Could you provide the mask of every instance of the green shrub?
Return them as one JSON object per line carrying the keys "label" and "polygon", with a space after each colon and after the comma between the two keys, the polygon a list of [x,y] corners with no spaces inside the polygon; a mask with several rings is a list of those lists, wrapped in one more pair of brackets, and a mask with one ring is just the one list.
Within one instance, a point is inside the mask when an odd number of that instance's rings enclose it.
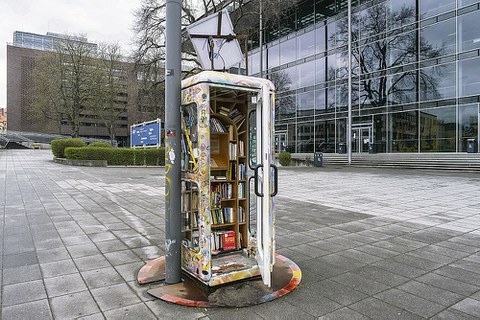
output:
{"label": "green shrub", "polygon": [[67,159],[88,160],[107,160],[107,165],[123,165],[127,166],[134,165],[164,165],[165,161],[164,148],[154,149],[139,149],[117,148],[119,149],[108,147],[109,148],[90,147],[76,148],[73,147],[65,149],[65,153]]}
{"label": "green shrub", "polygon": [[279,163],[283,166],[289,166],[291,161],[291,154],[288,152],[281,152],[279,155]]}
{"label": "green shrub", "polygon": [[64,158],[65,156],[64,152],[65,148],[70,147],[83,147],[87,144],[84,141],[78,138],[65,138],[61,139],[56,139],[51,141],[51,146],[52,152],[54,156],[60,158]]}
{"label": "green shrub", "polygon": [[101,141],[97,141],[88,145],[88,147],[103,148],[113,148],[113,146],[108,142]]}

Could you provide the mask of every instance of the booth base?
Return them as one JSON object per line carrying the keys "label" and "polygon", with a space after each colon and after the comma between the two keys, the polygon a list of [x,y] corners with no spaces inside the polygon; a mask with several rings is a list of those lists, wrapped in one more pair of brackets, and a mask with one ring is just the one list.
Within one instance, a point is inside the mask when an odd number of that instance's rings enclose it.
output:
{"label": "booth base", "polygon": [[[214,287],[208,287],[184,273],[182,282],[171,285],[162,284],[147,291],[151,295],[162,300],[173,303],[186,306],[205,307],[243,307],[255,305],[274,300],[289,293],[297,287],[301,280],[301,271],[297,265],[291,260],[277,253],[272,275],[272,286],[269,288],[264,285],[260,277],[229,283],[225,285]],[[137,281],[141,284],[164,280],[165,264],[165,258],[161,257],[147,263],[139,272]]]}

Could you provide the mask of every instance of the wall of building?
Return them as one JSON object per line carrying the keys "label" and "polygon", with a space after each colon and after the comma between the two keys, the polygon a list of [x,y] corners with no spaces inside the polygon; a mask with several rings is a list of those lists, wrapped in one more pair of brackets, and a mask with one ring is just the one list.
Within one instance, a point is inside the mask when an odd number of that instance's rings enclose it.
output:
{"label": "wall of building", "polygon": [[[479,143],[480,61],[480,30],[477,26],[480,16],[480,2],[472,0],[409,0],[403,1],[388,0],[384,1],[353,1],[352,49],[352,151],[368,151],[368,143],[372,144],[377,152],[466,152],[467,139],[476,139]],[[346,1],[342,0],[302,1],[296,9],[290,10],[279,24],[267,27],[265,37],[268,41],[263,51],[266,75],[277,87],[276,131],[278,141],[284,141],[288,150],[294,152],[340,152],[347,139],[348,74],[347,29]],[[249,55],[249,74],[259,75],[259,49]]]}

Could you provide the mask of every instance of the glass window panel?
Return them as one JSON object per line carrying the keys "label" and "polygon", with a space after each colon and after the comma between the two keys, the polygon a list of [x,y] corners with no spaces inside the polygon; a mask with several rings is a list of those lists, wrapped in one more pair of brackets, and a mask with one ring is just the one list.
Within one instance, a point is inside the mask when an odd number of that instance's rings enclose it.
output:
{"label": "glass window panel", "polygon": [[418,111],[411,111],[405,112],[395,113],[389,114],[389,120],[390,128],[389,132],[391,136],[390,143],[391,141],[391,152],[397,153],[398,152],[418,152]]}
{"label": "glass window panel", "polygon": [[316,51],[317,53],[324,52],[326,48],[325,30],[325,26],[321,25],[316,30]]}
{"label": "glass window panel", "polygon": [[332,54],[327,57],[327,81],[338,79],[343,79],[348,77],[348,61],[346,52],[342,52],[340,53]]}
{"label": "glass window panel", "polygon": [[459,0],[458,5],[460,7],[466,6],[479,2],[478,0]]}
{"label": "glass window panel", "polygon": [[476,58],[472,59],[459,61],[459,82],[460,96],[464,96],[477,95],[480,93],[480,58]]}
{"label": "glass window panel", "polygon": [[316,75],[316,83],[321,83],[325,81],[325,58],[323,57],[318,59],[317,59],[315,63]]}
{"label": "glass window panel", "polygon": [[456,94],[456,63],[450,63],[421,69],[419,74],[420,90],[420,100],[423,101],[442,99],[455,98]]}
{"label": "glass window panel", "polygon": [[348,103],[348,84],[344,84],[336,86],[336,103],[337,111],[343,111],[347,109]]}
{"label": "glass window panel", "polygon": [[297,39],[297,59],[298,59],[310,56],[310,55],[315,54],[315,30],[313,30],[299,36]]}
{"label": "glass window panel", "polygon": [[335,48],[335,41],[336,27],[335,22],[334,22],[327,24],[327,50],[329,50]]}
{"label": "glass window panel", "polygon": [[291,38],[293,39],[290,39],[280,43],[280,65],[282,65],[292,61],[296,60],[296,38]]}
{"label": "glass window panel", "polygon": [[310,92],[305,92],[298,95],[297,100],[297,116],[299,117],[313,115],[314,111],[315,99],[315,92],[313,91],[308,91]]}
{"label": "glass window panel", "polygon": [[333,86],[327,88],[327,109],[334,109],[336,104],[336,96],[335,87]]}
{"label": "glass window panel", "polygon": [[286,91],[291,90],[292,88],[292,80],[290,74],[288,73],[284,70],[281,70],[277,72],[272,72],[268,74],[268,79],[274,84],[276,91],[280,93]]}
{"label": "glass window panel", "polygon": [[387,85],[388,99],[390,105],[408,103],[417,101],[416,71],[403,73],[397,74],[388,77],[387,81]]}
{"label": "glass window panel", "polygon": [[386,68],[386,58],[387,60],[386,48],[387,44],[386,41],[379,41],[372,43],[370,43],[360,48],[360,50],[353,50],[353,59],[357,67],[357,73],[359,72],[363,75],[378,71]]}
{"label": "glass window panel", "polygon": [[459,106],[459,142],[459,152],[467,152],[467,140],[472,138],[477,139],[478,135],[478,122],[479,112],[477,104],[472,104],[468,105],[463,105]]}
{"label": "glass window panel", "polygon": [[458,16],[458,33],[459,51],[465,51],[480,48],[480,28],[478,28],[478,22],[480,18],[480,11],[476,11],[470,14],[462,15]]}
{"label": "glass window panel", "polygon": [[249,56],[249,75],[251,75],[255,74],[259,72],[260,64],[260,56],[259,52],[258,52]]}
{"label": "glass window panel", "polygon": [[437,15],[452,10],[454,10],[456,5],[456,0],[420,0],[420,15],[422,19],[425,18]]}
{"label": "glass window panel", "polygon": [[325,97],[326,99],[325,91],[327,90],[323,89],[318,89],[316,90],[315,91],[315,105],[316,113],[322,113],[325,111],[326,107],[326,102]]}
{"label": "glass window panel", "polygon": [[314,5],[315,5],[314,1],[306,1],[308,2],[303,2],[298,6],[297,15],[297,29],[301,29],[304,28],[309,25],[313,24],[315,21],[315,10]]}
{"label": "glass window panel", "polygon": [[385,4],[381,4],[376,6],[368,8],[360,12],[359,16],[360,34],[360,38],[365,38],[384,32],[386,28],[386,11]]}
{"label": "glass window panel", "polygon": [[338,47],[349,44],[348,43],[348,18],[345,17],[336,21],[336,36],[335,34],[336,47]]}
{"label": "glass window panel", "polygon": [[447,107],[445,108],[425,109],[420,111],[420,144],[421,152],[455,152],[456,126],[456,107]]}
{"label": "glass window panel", "polygon": [[276,115],[278,120],[294,118],[295,117],[296,107],[296,100],[295,96],[291,95],[293,96],[289,96],[278,98],[276,101]]}
{"label": "glass window panel", "polygon": [[268,69],[273,68],[279,66],[279,45],[277,44],[273,46],[268,48]]}
{"label": "glass window panel", "polygon": [[387,53],[389,57],[389,67],[399,66],[414,62],[417,60],[417,37],[416,32],[410,32],[401,34],[388,38],[388,44]]}
{"label": "glass window panel", "polygon": [[299,87],[305,87],[310,86],[315,84],[315,61],[313,60],[297,65],[298,79]]}
{"label": "glass window panel", "polygon": [[[346,145],[346,119],[338,119],[336,122],[336,132],[337,152],[340,152],[340,150],[339,146],[342,145]],[[346,150],[346,147],[343,149]]]}
{"label": "glass window panel", "polygon": [[456,40],[455,19],[450,19],[427,27],[420,30],[420,54],[422,59],[435,58],[437,57],[455,53],[456,47]]}
{"label": "glass window panel", "polygon": [[294,66],[281,70],[286,73],[288,79],[291,79],[290,87],[291,91],[293,89],[297,89],[299,86],[297,72],[297,67],[295,66]]}
{"label": "glass window panel", "polygon": [[387,147],[387,115],[383,114],[376,114],[378,115],[374,115],[373,128],[373,140],[375,152],[379,153],[383,153],[387,152],[386,145]]}
{"label": "glass window panel", "polygon": [[320,152],[331,153],[335,152],[335,121],[326,121],[320,120],[322,121],[315,121],[315,151]]}
{"label": "glass window panel", "polygon": [[389,0],[387,4],[387,25],[390,30],[398,28],[411,23],[415,22],[416,18],[416,0],[405,0],[401,1],[395,0]]}
{"label": "glass window panel", "polygon": [[359,94],[360,106],[364,108],[385,106],[387,98],[387,84],[386,77],[363,79],[360,82]]}
{"label": "glass window panel", "polygon": [[314,152],[314,121],[307,122],[303,122],[299,121],[297,124],[297,151],[295,152],[302,153],[310,153]]}

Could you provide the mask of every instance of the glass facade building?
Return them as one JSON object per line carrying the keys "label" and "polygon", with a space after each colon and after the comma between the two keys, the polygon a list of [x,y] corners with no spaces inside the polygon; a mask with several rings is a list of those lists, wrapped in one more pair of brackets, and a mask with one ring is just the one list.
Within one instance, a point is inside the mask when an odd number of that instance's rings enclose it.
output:
{"label": "glass facade building", "polygon": [[98,44],[87,42],[87,38],[83,37],[75,36],[67,36],[67,35],[49,32],[48,31],[46,35],[42,35],[28,32],[18,31],[13,32],[13,45],[19,47],[27,48],[45,51],[54,51],[56,46],[61,41],[67,39],[74,40],[80,42],[85,43],[92,47],[92,49],[96,50]]}
{"label": "glass facade building", "polygon": [[[327,152],[345,153],[347,140],[349,56],[352,62],[352,129],[352,152],[371,152],[386,153],[409,152],[466,152],[468,139],[474,139],[478,149],[479,138],[480,66],[480,29],[477,24],[480,19],[480,1],[468,0],[404,0],[368,1],[352,0],[352,53],[348,52],[347,0],[311,0],[302,2],[288,13],[278,24],[269,26],[265,31],[263,53],[264,75],[274,82],[277,90],[276,129],[277,149],[298,153]],[[258,46],[249,54],[249,75],[259,75],[260,52]]]}

